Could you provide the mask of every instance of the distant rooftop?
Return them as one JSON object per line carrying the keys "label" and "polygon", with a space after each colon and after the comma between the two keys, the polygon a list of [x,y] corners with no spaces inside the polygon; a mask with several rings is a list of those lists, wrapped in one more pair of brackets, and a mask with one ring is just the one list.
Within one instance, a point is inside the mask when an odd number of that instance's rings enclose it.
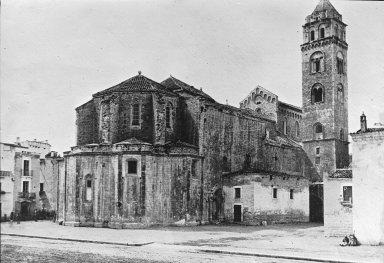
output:
{"label": "distant rooftop", "polygon": [[348,168],[338,169],[333,173],[328,177],[330,178],[352,178],[352,170],[349,166]]}

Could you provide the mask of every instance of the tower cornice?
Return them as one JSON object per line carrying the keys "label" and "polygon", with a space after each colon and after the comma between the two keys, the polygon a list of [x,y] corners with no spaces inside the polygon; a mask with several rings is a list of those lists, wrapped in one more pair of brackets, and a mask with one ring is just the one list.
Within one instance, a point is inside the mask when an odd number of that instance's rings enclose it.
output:
{"label": "tower cornice", "polygon": [[325,18],[309,22],[304,24],[302,27],[305,28],[313,25],[322,23],[331,21],[333,20],[341,24],[346,27],[349,26],[340,20],[335,18],[328,17],[330,18]]}
{"label": "tower cornice", "polygon": [[305,51],[320,47],[331,44],[336,44],[341,47],[347,50],[348,49],[348,45],[346,42],[342,41],[334,36],[330,36],[330,37],[323,38],[323,39],[311,41],[311,42],[300,45],[301,49],[301,51]]}

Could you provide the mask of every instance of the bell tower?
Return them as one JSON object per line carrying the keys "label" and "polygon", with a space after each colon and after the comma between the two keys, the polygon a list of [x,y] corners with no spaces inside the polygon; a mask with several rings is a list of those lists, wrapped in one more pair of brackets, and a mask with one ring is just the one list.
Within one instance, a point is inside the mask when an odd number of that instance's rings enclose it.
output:
{"label": "bell tower", "polygon": [[333,172],[338,168],[343,168],[349,164],[348,137],[348,93],[347,70],[347,61],[346,24],[342,22],[342,17],[328,0],[320,0],[312,14],[307,16],[303,28],[303,42],[301,46],[302,56],[302,94],[303,112],[302,127],[303,145],[306,152],[318,174],[322,177]]}

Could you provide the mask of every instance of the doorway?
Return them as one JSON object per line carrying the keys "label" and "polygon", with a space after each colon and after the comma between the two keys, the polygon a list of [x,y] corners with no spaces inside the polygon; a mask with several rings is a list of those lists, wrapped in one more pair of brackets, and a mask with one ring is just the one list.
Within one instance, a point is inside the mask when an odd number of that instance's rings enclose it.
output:
{"label": "doorway", "polygon": [[20,217],[25,220],[26,219],[28,219],[30,214],[30,203],[28,202],[22,202],[21,205]]}
{"label": "doorway", "polygon": [[311,187],[309,188],[310,192],[309,203],[310,201],[310,221],[313,222],[320,222],[320,223],[324,222],[323,209],[323,185],[321,184],[314,184],[309,186]]}
{"label": "doorway", "polygon": [[239,205],[234,205],[234,222],[241,222],[242,217],[241,219],[242,212],[240,211],[242,210],[241,207],[243,206]]}

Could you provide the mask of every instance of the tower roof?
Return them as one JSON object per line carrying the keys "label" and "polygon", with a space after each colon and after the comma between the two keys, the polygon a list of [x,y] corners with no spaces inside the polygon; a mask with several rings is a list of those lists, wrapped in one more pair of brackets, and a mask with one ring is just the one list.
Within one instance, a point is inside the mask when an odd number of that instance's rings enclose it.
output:
{"label": "tower roof", "polygon": [[313,12],[314,13],[325,11],[330,11],[338,13],[334,6],[331,4],[329,0],[320,0],[315,9]]}

